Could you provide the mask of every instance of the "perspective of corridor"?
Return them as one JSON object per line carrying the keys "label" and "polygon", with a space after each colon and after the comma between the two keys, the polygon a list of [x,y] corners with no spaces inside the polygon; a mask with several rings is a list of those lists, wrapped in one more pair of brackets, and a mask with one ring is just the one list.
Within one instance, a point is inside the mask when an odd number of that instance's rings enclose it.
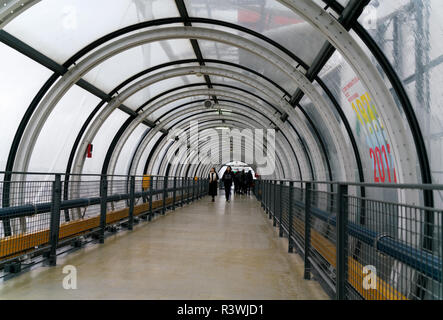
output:
{"label": "perspective of corridor", "polygon": [[18,299],[233,300],[443,300],[443,0],[1,0],[0,13],[0,300]]}

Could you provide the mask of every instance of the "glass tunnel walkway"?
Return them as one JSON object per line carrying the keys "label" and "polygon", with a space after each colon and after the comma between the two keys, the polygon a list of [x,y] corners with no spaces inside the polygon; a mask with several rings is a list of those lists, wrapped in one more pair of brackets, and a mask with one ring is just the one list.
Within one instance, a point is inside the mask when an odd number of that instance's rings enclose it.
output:
{"label": "glass tunnel walkway", "polygon": [[[124,293],[120,286],[138,279],[153,289],[141,297],[225,298],[314,299],[362,299],[443,300],[443,102],[443,0],[4,0],[0,2],[0,297],[31,297],[39,290],[52,297],[64,262],[78,264],[79,286],[87,286],[95,297],[143,294],[142,290]],[[228,166],[253,172],[253,195],[225,203],[220,195],[215,203],[208,201],[210,169],[224,176]],[[155,277],[170,278],[195,288],[188,292],[172,280],[163,290]],[[123,274],[115,283],[103,283],[114,273],[113,266]],[[114,287],[105,292],[94,291],[93,282]],[[214,290],[207,291],[199,280],[214,282]]]}

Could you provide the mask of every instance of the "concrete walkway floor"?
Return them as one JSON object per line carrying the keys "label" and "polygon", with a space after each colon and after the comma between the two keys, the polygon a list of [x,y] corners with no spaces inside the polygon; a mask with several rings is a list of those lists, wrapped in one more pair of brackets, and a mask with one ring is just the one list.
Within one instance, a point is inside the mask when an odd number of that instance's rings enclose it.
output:
{"label": "concrete walkway floor", "polygon": [[[303,262],[298,254],[287,254],[287,240],[280,238],[260,207],[260,203],[251,196],[237,196],[228,204],[223,196],[218,196],[213,203],[209,196],[149,222],[141,222],[131,231],[120,232],[107,238],[104,245],[92,244],[59,258],[56,267],[37,267],[12,279],[0,283],[0,299],[206,299],[329,299],[317,282],[303,280]],[[63,268],[66,264],[77,268],[77,289],[63,289]]]}

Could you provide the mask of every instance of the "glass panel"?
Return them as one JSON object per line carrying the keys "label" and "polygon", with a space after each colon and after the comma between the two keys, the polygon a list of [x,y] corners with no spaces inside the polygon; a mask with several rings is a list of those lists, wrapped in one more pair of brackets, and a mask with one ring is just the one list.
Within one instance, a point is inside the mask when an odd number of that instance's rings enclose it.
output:
{"label": "glass panel", "polygon": [[[123,103],[134,110],[138,109],[142,105],[152,98],[156,96],[161,93],[173,88],[181,86],[195,82],[198,82],[198,78],[194,76],[178,77],[163,80],[141,90],[132,96]],[[159,98],[162,99],[163,97]]]}
{"label": "glass panel", "polygon": [[[197,100],[212,99],[211,97],[205,96],[196,96],[192,97],[178,100],[171,103],[161,108],[154,112],[150,115],[150,119],[153,121],[158,119],[161,116],[167,112],[178,107],[179,106],[188,102],[196,101]],[[176,111],[172,111],[175,112],[186,112],[186,108],[188,108],[188,106],[184,106],[186,107],[182,107]]]}
{"label": "glass panel", "polygon": [[441,41],[443,32],[443,2],[437,0],[415,1],[410,0],[392,1],[373,1],[369,4],[371,9],[366,16],[362,16],[359,21],[366,29],[386,55],[402,81],[412,103],[422,131],[431,165],[433,183],[443,183],[443,163],[442,159],[443,131],[442,83],[443,59],[443,42]]}
{"label": "glass panel", "polygon": [[66,61],[69,57],[94,40],[123,27],[145,21],[162,18],[179,16],[174,0],[154,0],[150,1],[136,0],[125,0],[113,1],[111,6],[109,0],[46,0],[39,2],[13,20],[6,26],[5,30],[30,45],[59,63]]}
{"label": "glass panel", "polygon": [[30,161],[29,170],[41,172],[65,172],[67,163],[74,142],[80,129],[84,122],[100,100],[91,94],[77,86],[75,86],[65,94],[47,120],[44,125],[38,139]]}
{"label": "glass panel", "polygon": [[150,128],[142,124],[135,129],[128,139],[121,151],[115,167],[115,174],[119,174],[126,175],[128,174],[128,169],[129,163],[133,156],[135,149],[140,141],[141,138],[146,130]]}
{"label": "glass panel", "polygon": [[315,125],[324,141],[325,146],[327,151],[331,166],[332,176],[334,181],[342,180],[341,178],[343,175],[340,165],[341,159],[341,155],[338,154],[334,141],[331,137],[327,124],[323,120],[319,112],[315,106],[311,102],[307,96],[304,96],[300,103],[312,121]]}
{"label": "glass panel", "polygon": [[318,52],[323,44],[325,40],[319,32],[297,15],[289,9],[275,0],[245,1],[233,1],[197,0],[185,0],[186,5],[190,16],[197,17],[203,17],[226,21],[251,29],[264,35],[284,46],[298,56],[310,66],[315,56],[312,52]]}
{"label": "glass panel", "polygon": [[43,67],[25,56],[5,45],[0,42],[0,68],[1,72],[0,83],[0,126],[1,130],[0,139],[0,171],[5,169],[7,159],[14,136],[21,120],[25,112],[35,95],[52,73],[51,71]]}
{"label": "glass panel", "polygon": [[101,172],[104,160],[109,147],[112,140],[119,129],[123,123],[127,120],[129,116],[125,113],[119,110],[115,110],[105,121],[92,142],[93,146],[92,158],[86,158],[84,165],[83,173],[87,173],[96,174]]}
{"label": "glass panel", "polygon": [[231,46],[221,43],[212,42],[204,40],[199,40],[199,42],[204,58],[223,60],[242,65],[261,73],[274,81],[290,92],[294,91],[297,85],[285,74],[267,61],[260,57],[243,49]]}
{"label": "glass panel", "polygon": [[[327,68],[320,73],[322,80],[329,89],[341,107],[349,123],[358,148],[362,164],[365,182],[380,183],[397,183],[397,172],[395,167],[394,156],[391,146],[396,142],[395,137],[389,137],[386,133],[386,128],[392,124],[382,122],[379,116],[384,111],[378,109],[376,105],[372,103],[368,106],[364,101],[371,101],[366,89],[364,85],[338,51],[336,51],[330,61]],[[397,193],[377,190],[374,187],[367,190],[366,196],[370,196],[377,199],[388,201],[397,201]],[[355,165],[354,169],[356,178],[358,178],[357,166]],[[355,159],[354,152],[348,158]]]}
{"label": "glass panel", "polygon": [[151,43],[129,49],[122,52],[114,56],[100,64],[83,76],[83,78],[106,92],[110,91],[123,81],[137,73],[156,65],[172,61],[183,59],[194,59],[196,58],[189,40],[185,39],[176,39]]}
{"label": "glass panel", "polygon": [[[266,100],[267,99],[268,99],[264,94],[264,93],[253,87],[249,85],[239,81],[234,80],[230,78],[224,78],[217,76],[211,76],[211,79],[216,89],[221,89],[231,91],[236,89],[228,88],[230,87],[217,86],[217,84],[221,84],[233,86],[236,88],[242,89],[242,90],[246,90],[251,93],[259,96]],[[272,88],[277,94],[281,94],[281,99],[283,96],[283,92],[279,91],[274,90],[277,88]],[[242,91],[241,92],[241,94],[248,95],[251,99],[255,99],[255,98]],[[263,84],[264,80],[261,84]]]}
{"label": "glass panel", "polygon": [[145,173],[143,171],[150,153],[155,144],[158,140],[163,134],[159,132],[150,140],[140,159],[140,161],[138,164],[136,173],[137,175],[141,175]]}
{"label": "glass panel", "polygon": [[[225,69],[234,71],[235,72],[243,74],[250,77],[255,75],[245,70],[241,69],[237,67],[232,66],[223,64],[209,62],[205,64],[208,66],[212,66]],[[263,78],[260,78],[260,82],[261,81],[263,85],[272,86],[274,86],[275,85]],[[283,95],[284,93],[283,91],[279,92]],[[277,90],[277,86],[273,89]],[[292,90],[294,90],[292,86],[291,89]],[[291,95],[293,92],[291,90]],[[211,79],[213,78],[211,75]],[[288,91],[288,95],[290,94]],[[301,67],[300,70],[302,69]]]}

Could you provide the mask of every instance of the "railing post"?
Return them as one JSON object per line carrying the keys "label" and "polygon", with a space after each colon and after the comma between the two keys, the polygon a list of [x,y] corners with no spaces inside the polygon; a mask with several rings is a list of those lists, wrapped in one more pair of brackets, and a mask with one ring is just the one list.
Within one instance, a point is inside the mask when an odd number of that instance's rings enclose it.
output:
{"label": "railing post", "polygon": [[266,185],[264,180],[262,180],[260,184],[260,186],[262,194],[261,200],[263,209],[266,211],[266,204],[265,206],[266,198],[265,190]]}
{"label": "railing post", "polygon": [[187,177],[187,203],[188,205],[191,201],[191,181],[189,177]]}
{"label": "railing post", "polygon": [[149,214],[148,221],[151,221],[152,217],[153,209],[152,211],[153,199],[153,186],[155,177],[151,176],[150,180],[149,191]]}
{"label": "railing post", "polygon": [[304,251],[304,279],[309,280],[311,279],[311,264],[309,258],[310,258],[311,242],[311,199],[312,183],[306,181],[305,186],[305,228],[304,232],[305,236]]}
{"label": "railing post", "polygon": [[100,224],[99,239],[99,243],[103,244],[104,242],[104,236],[106,225],[107,202],[108,185],[107,176],[102,174],[100,182],[100,195],[101,199],[100,206],[101,209],[100,214]]}
{"label": "railing post", "polygon": [[130,179],[130,185],[129,200],[129,204],[128,223],[128,228],[129,230],[133,230],[134,218],[134,214],[133,216],[134,211],[135,197],[135,176],[131,176]]}
{"label": "railing post", "polygon": [[272,209],[271,211],[272,199],[271,195],[272,187],[272,181],[268,180],[268,190],[267,195],[268,201],[267,199],[268,205],[267,204],[269,219],[273,218],[272,217]]}
{"label": "railing post", "polygon": [[278,196],[279,200],[278,202],[279,214],[279,237],[283,237],[283,225],[282,218],[283,206],[282,202],[283,196],[282,198],[283,186],[283,181],[280,181],[279,188]]}
{"label": "railing post", "polygon": [[336,230],[336,250],[337,254],[336,259],[336,300],[345,300],[346,298],[347,265],[347,234],[348,212],[347,195],[348,189],[347,185],[339,184],[337,190],[337,197],[336,199],[337,203],[336,208],[337,206],[336,219],[337,217]]}
{"label": "railing post", "polygon": [[265,196],[264,191],[265,193],[264,189],[264,185],[263,180],[256,180],[259,181],[258,189],[260,193],[260,198],[261,206],[264,210],[265,208],[265,203],[264,198],[265,200],[264,194]]}
{"label": "railing post", "polygon": [[180,185],[181,193],[180,207],[183,207],[185,191],[185,177],[183,177],[182,176]]}
{"label": "railing post", "polygon": [[277,198],[277,182],[275,179],[273,182],[274,187],[273,194],[273,226],[276,227],[276,223],[277,203],[278,203]]}
{"label": "railing post", "polygon": [[289,223],[288,230],[288,244],[289,242],[288,248],[288,252],[291,253],[293,252],[293,242],[292,238],[293,228],[293,207],[292,209],[293,203],[293,181],[290,181],[289,186],[289,199],[288,204],[289,202],[288,215],[288,219]]}
{"label": "railing post", "polygon": [[200,182],[200,199],[202,199],[204,195],[205,186],[206,184],[206,180],[199,180]]}
{"label": "railing post", "polygon": [[167,194],[168,182],[168,178],[166,175],[163,179],[163,196],[162,211],[162,215],[165,215],[166,209],[166,202]]}
{"label": "railing post", "polygon": [[257,195],[256,193],[257,198],[260,202],[262,209],[263,207],[262,193],[261,188],[261,181],[257,179],[254,184],[256,189]]}
{"label": "railing post", "polygon": [[176,202],[176,195],[177,181],[177,177],[174,177],[173,184],[173,195],[172,210],[175,210]]}
{"label": "railing post", "polygon": [[57,258],[56,251],[58,243],[59,235],[60,218],[61,196],[61,178],[60,174],[55,175],[55,180],[52,184],[52,198],[50,228],[50,241],[49,266],[55,266]]}

